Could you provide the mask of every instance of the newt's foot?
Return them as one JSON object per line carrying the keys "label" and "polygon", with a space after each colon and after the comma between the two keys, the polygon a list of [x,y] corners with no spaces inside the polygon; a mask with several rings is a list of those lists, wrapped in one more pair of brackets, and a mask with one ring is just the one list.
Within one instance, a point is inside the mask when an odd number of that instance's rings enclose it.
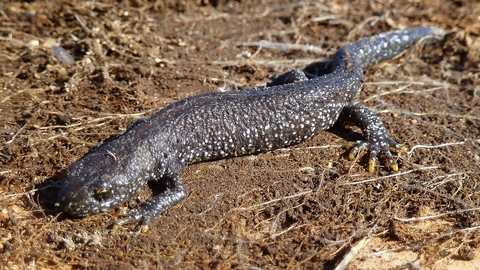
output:
{"label": "newt's foot", "polygon": [[375,169],[375,164],[377,160],[377,154],[380,153],[386,157],[389,162],[391,167],[393,171],[398,171],[398,164],[392,155],[389,149],[390,146],[394,147],[398,149],[403,152],[407,152],[407,147],[388,138],[388,139],[381,141],[364,141],[348,142],[345,146],[347,150],[350,150],[349,155],[349,159],[352,160],[355,158],[356,154],[362,150],[367,149],[370,151],[370,156],[368,164],[368,169],[370,173],[373,173]]}
{"label": "newt's foot", "polygon": [[386,128],[385,127],[382,122],[375,113],[357,104],[353,104],[343,108],[338,122],[349,123],[353,123],[361,128],[363,135],[365,139],[363,140],[347,143],[346,148],[350,150],[348,158],[353,159],[358,152],[364,149],[369,150],[370,154],[369,164],[368,168],[369,172],[374,172],[378,153],[382,154],[388,160],[393,171],[398,171],[398,165],[391,153],[389,148],[394,147],[403,151],[408,150],[402,144],[398,143],[391,139]]}
{"label": "newt's foot", "polygon": [[144,233],[148,231],[148,227],[150,223],[153,218],[145,209],[145,208],[140,207],[128,210],[118,210],[115,212],[115,216],[118,217],[123,217],[123,218],[119,220],[113,225],[112,230],[116,231],[120,228],[119,227],[125,224],[134,223],[140,223],[141,221],[141,232]]}
{"label": "newt's foot", "polygon": [[148,227],[152,219],[159,215],[161,213],[169,209],[187,197],[187,193],[186,189],[178,175],[174,174],[175,175],[169,175],[170,179],[167,182],[167,190],[155,196],[150,200],[143,203],[137,207],[126,211],[122,211],[120,210],[116,212],[116,217],[124,217],[116,222],[112,230],[117,230],[122,225],[128,223],[141,223],[141,232],[145,233],[148,231]]}

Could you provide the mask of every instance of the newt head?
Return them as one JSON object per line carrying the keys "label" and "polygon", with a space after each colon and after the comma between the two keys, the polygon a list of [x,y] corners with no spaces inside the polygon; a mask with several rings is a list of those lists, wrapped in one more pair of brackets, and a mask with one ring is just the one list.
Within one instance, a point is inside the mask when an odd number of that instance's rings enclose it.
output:
{"label": "newt head", "polygon": [[87,154],[84,158],[73,163],[67,168],[63,186],[62,187],[57,200],[56,206],[64,212],[73,216],[84,216],[101,212],[116,206],[129,198],[131,194],[135,194],[141,187],[136,187],[127,181],[132,177],[128,177],[125,166],[122,166],[122,162],[115,157],[111,152],[99,150]]}

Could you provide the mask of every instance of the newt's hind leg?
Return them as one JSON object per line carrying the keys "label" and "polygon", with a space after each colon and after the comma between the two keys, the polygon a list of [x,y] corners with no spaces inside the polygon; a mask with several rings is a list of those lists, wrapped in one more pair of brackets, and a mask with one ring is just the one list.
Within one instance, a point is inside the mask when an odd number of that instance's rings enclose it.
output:
{"label": "newt's hind leg", "polygon": [[375,113],[357,104],[344,107],[339,118],[339,122],[343,124],[353,124],[359,126],[362,130],[365,139],[359,141],[347,143],[346,148],[350,149],[349,158],[353,159],[360,150],[366,149],[370,150],[369,169],[370,173],[374,171],[378,153],[382,154],[389,160],[391,167],[394,171],[398,171],[398,165],[391,153],[389,147],[394,147],[406,153],[407,148],[401,144],[391,139],[384,125]]}
{"label": "newt's hind leg", "polygon": [[267,76],[273,81],[267,84],[267,86],[274,86],[288,84],[315,78],[333,72],[336,66],[334,59],[324,59],[319,61],[312,63],[305,67],[303,70],[299,69],[294,69],[280,75],[271,75]]}
{"label": "newt's hind leg", "polygon": [[273,80],[271,81],[273,82],[267,83],[267,87],[282,85],[286,84],[293,83],[300,81],[308,80],[307,76],[305,74],[302,70],[298,69],[294,69],[292,70],[287,72],[281,75],[275,75],[268,77]]}

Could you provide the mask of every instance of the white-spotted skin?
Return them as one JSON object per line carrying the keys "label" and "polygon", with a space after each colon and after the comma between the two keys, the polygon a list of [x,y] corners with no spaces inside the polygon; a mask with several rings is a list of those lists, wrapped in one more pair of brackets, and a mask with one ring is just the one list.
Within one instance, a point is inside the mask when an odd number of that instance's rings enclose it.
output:
{"label": "white-spotted skin", "polygon": [[426,35],[441,34],[441,29],[420,27],[386,33],[361,40],[340,49],[332,60],[333,72],[309,80],[304,79],[291,83],[249,90],[205,94],[185,99],[166,107],[147,119],[139,121],[118,138],[100,146],[67,169],[65,182],[60,192],[57,205],[65,212],[73,215],[82,216],[103,211],[134,197],[141,188],[149,181],[165,180],[168,190],[128,213],[132,216],[117,223],[142,221],[147,226],[150,220],[186,197],[187,192],[178,175],[180,169],[192,163],[267,151],[299,143],[332,126],[338,120],[357,123],[362,129],[367,139],[366,146],[375,153],[382,152],[389,156],[388,146],[397,145],[388,135],[386,129],[375,114],[354,103],[355,98],[362,88],[362,68],[394,57]]}

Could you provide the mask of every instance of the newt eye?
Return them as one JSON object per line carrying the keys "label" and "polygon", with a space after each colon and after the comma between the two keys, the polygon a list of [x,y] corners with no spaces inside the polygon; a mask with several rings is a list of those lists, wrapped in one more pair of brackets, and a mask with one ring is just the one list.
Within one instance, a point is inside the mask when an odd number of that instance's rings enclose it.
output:
{"label": "newt eye", "polygon": [[98,201],[102,201],[106,200],[109,195],[110,195],[110,191],[104,188],[100,188],[93,191],[93,197]]}

